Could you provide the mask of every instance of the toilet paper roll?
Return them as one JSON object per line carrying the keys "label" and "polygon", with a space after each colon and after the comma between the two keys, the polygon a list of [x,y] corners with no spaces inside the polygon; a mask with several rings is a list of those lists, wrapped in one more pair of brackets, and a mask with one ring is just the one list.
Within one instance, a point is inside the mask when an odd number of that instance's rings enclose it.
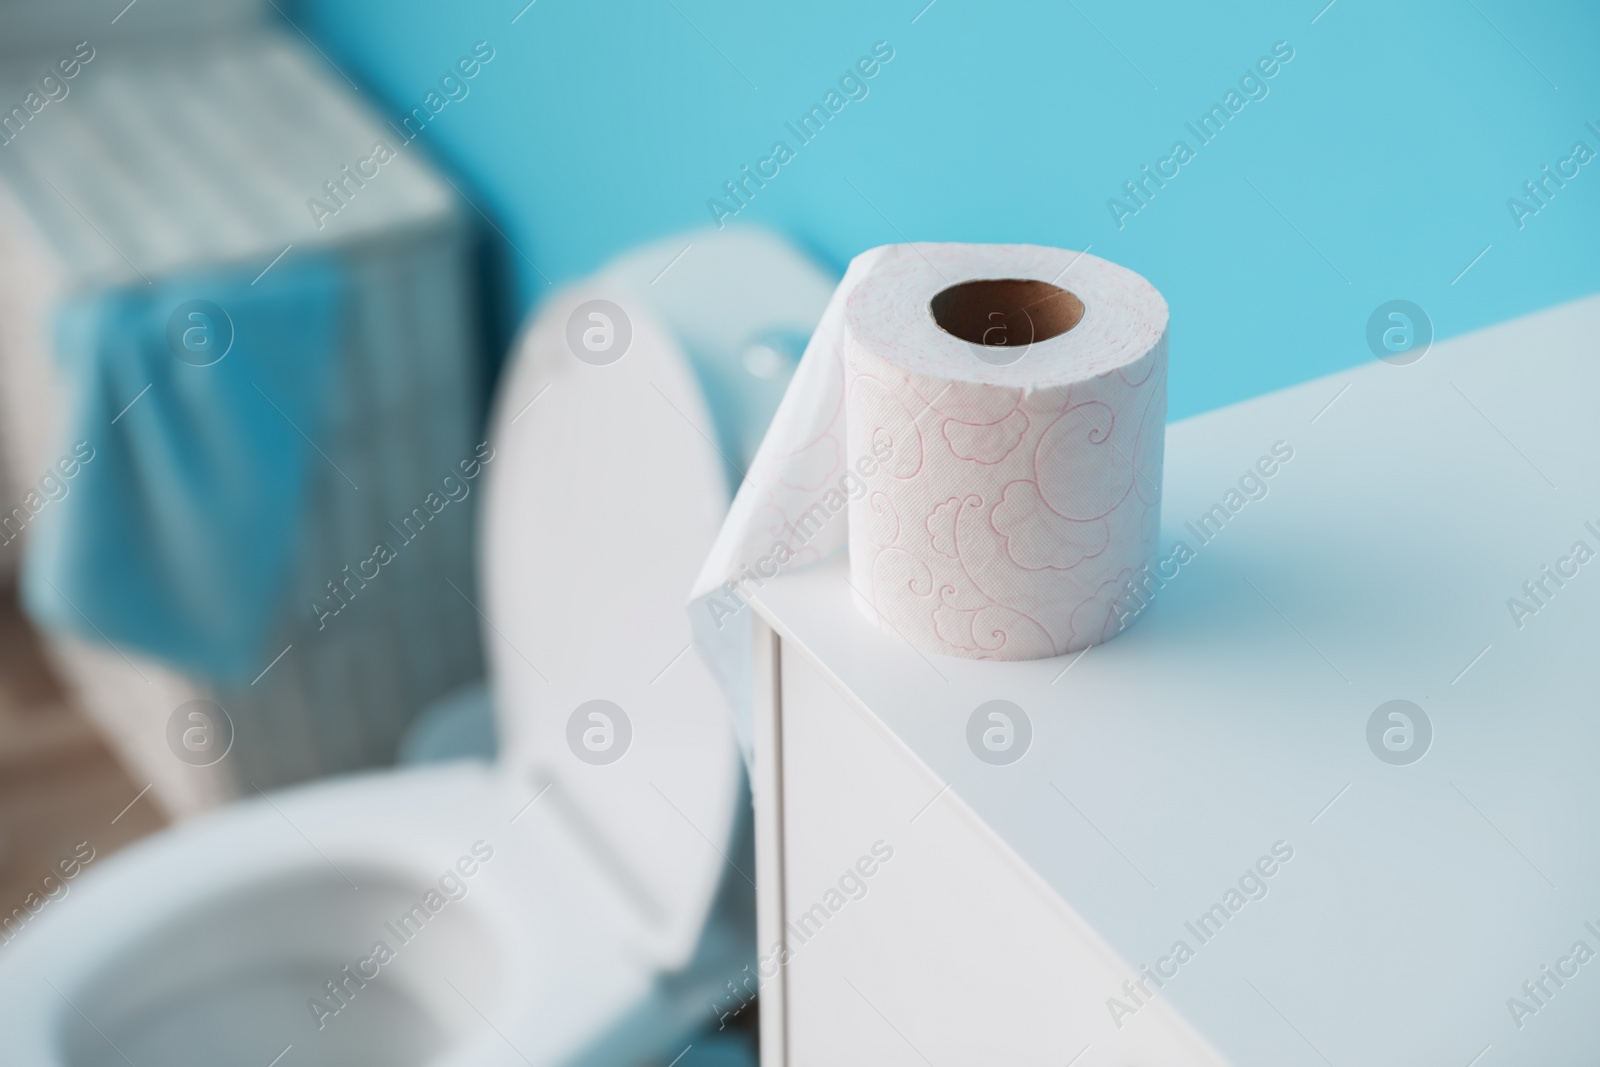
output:
{"label": "toilet paper roll", "polygon": [[754,595],[774,576],[849,542],[851,583],[857,604],[878,624],[921,649],[970,658],[1031,659],[1076,651],[1116,635],[1130,614],[1129,584],[1154,551],[1158,529],[1165,404],[1167,304],[1140,275],[1086,254],[1033,245],[888,245],[856,257],[825,314],[695,588],[714,615],[738,610],[733,594]]}

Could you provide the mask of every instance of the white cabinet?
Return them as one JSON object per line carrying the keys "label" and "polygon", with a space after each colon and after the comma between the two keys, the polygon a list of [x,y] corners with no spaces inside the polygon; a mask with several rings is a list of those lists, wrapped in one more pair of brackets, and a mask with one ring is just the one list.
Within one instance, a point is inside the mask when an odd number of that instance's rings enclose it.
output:
{"label": "white cabinet", "polygon": [[[911,1064],[1235,1065],[1239,1067],[1590,1064],[1600,1045],[1600,797],[1593,766],[1600,757],[1600,562],[1577,562],[1577,541],[1600,554],[1598,300],[1583,301],[1444,344],[1410,367],[1375,364],[1170,427],[1161,556],[1182,539],[1193,552],[1125,634],[1078,657],[1020,663],[971,662],[918,652],[856,611],[840,560],[781,577],[758,592],[757,806],[763,965],[763,1054],[766,1065]],[[1240,481],[1280,441],[1294,453],[1267,478]],[[1216,503],[1229,517],[1202,541],[1189,524]],[[1552,569],[1532,616],[1508,607]],[[1019,711],[1027,726],[979,711],[992,700]]]}
{"label": "white cabinet", "polygon": [[1090,1047],[1077,1064],[1111,1063],[1114,1051],[1125,1060],[1179,1064],[1218,1063],[1169,1021],[1118,1033],[1108,1025],[1100,999],[1124,977],[1107,947],[882,724],[844,698],[803,654],[786,649],[782,661],[783,747],[785,762],[784,890],[791,1064],[1063,1064]]}

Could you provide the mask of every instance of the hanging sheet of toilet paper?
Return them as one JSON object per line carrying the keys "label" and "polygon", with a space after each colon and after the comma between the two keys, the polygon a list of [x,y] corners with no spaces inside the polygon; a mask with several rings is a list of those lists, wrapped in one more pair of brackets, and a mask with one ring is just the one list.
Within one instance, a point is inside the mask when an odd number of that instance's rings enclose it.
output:
{"label": "hanging sheet of toilet paper", "polygon": [[253,282],[254,271],[175,278],[68,303],[57,319],[57,356],[69,401],[60,467],[42,492],[23,564],[24,601],[32,618],[41,626],[150,656],[222,684],[246,684],[268,664],[270,638],[303,524],[317,435],[339,344],[344,271],[321,257],[286,261]]}
{"label": "hanging sheet of toilet paper", "polygon": [[[745,624],[742,600],[777,575],[830,554],[848,541],[853,598],[869,618],[920,649],[963,657],[1012,660],[1058,656],[1110,639],[1124,624],[1116,602],[1157,543],[1165,416],[1167,306],[1153,286],[1129,270],[1084,253],[1024,245],[918,244],[875,248],[854,259],[823,317],[694,588],[697,633],[709,659],[729,658]],[[944,326],[935,321],[934,299],[965,282],[1011,280],[1000,296],[949,294]]]}

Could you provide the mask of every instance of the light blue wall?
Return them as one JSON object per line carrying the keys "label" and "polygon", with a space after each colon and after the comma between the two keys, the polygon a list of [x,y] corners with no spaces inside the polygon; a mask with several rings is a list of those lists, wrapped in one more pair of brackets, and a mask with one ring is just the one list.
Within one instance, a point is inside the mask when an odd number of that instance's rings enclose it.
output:
{"label": "light blue wall", "polygon": [[[1338,0],[1319,15],[1325,1],[1227,4],[939,0],[913,21],[927,0],[732,3],[725,0],[539,1],[303,0],[288,13],[392,117],[418,105],[450,64],[484,39],[496,56],[431,123],[423,139],[521,253],[502,248],[523,307],[550,290],[523,255],[555,284],[582,274],[633,242],[711,221],[706,201],[781,138],[798,152],[740,216],[784,230],[838,269],[863,247],[902,240],[1023,241],[1084,248],[1140,271],[1172,305],[1171,413],[1177,418],[1368,360],[1364,325],[1375,306],[1394,297],[1417,301],[1446,337],[1600,290],[1600,159],[1587,165],[1519,230],[1506,202],[1581,140],[1600,152],[1600,8],[1592,3],[1521,4],[1515,0]],[[1295,56],[1153,200],[1119,230],[1106,204],[1145,162],[1154,165],[1203,113],[1280,40]],[[813,143],[802,146],[786,128],[879,40],[895,55]]]}

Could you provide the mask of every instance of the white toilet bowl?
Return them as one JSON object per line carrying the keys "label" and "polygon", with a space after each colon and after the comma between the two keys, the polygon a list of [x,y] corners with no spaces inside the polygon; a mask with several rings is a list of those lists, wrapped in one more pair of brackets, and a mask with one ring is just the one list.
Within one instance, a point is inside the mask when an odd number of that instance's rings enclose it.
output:
{"label": "white toilet bowl", "polygon": [[[289,791],[205,818],[92,866],[43,917],[62,920],[17,939],[3,967],[5,1061],[42,1067],[210,1067],[227,1064],[289,1065],[562,1063],[577,1057],[596,1034],[652,998],[653,974],[572,872],[554,869],[549,858],[561,852],[552,814],[541,802],[511,821],[534,792],[496,768],[462,762],[396,773],[376,773]],[[675,1007],[683,1029],[703,1015],[702,1003],[687,995]],[[393,956],[383,963],[373,949],[381,941]]]}
{"label": "white toilet bowl", "polygon": [[[751,959],[752,930],[707,931],[714,897],[754,877],[728,845],[746,796],[723,697],[690,646],[683,598],[727,504],[728,488],[700,389],[670,334],[623,275],[551,296],[503,377],[484,475],[483,578],[472,598],[485,619],[501,751],[494,766],[465,762],[366,774],[256,797],[155,836],[91,865],[0,950],[0,1060],[35,1067],[368,1064],[402,1067],[631,1064],[714,1019],[712,1006]],[[790,322],[734,304],[721,313],[752,316],[751,336],[774,327],[808,329],[827,294],[827,278],[772,238],[729,234],[720,255],[705,256],[706,286],[805,285]],[[624,357],[603,366],[573,358],[567,320],[593,299],[626,308],[633,338]],[[610,763],[580,754],[570,722],[581,702],[611,700],[628,718],[624,754]]]}

